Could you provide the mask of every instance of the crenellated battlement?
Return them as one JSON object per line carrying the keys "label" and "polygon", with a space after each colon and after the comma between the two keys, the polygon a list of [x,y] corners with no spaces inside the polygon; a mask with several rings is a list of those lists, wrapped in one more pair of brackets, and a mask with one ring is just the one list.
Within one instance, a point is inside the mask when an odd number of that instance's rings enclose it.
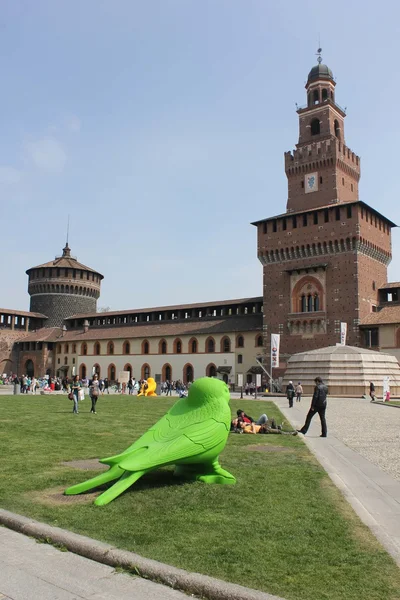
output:
{"label": "crenellated battlement", "polygon": [[[335,163],[336,161],[340,161],[360,174],[360,159],[349,147],[342,143],[336,137],[331,138],[302,145],[296,149],[284,153],[285,163],[285,171],[290,175],[295,167],[302,166],[310,164],[313,169],[316,161],[321,166],[328,166]],[[323,161],[321,165],[320,161]]]}

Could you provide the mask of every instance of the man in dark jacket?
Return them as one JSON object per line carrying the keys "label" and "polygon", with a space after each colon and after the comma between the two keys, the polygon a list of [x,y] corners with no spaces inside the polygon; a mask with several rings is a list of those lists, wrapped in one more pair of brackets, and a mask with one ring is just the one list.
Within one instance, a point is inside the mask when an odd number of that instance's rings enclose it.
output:
{"label": "man in dark jacket", "polygon": [[315,377],[315,386],[310,409],[307,415],[305,423],[302,428],[298,430],[299,433],[306,434],[309,428],[312,419],[317,412],[320,416],[322,432],[320,437],[327,437],[327,428],[325,416],[325,413],[327,405],[327,399],[328,389],[326,385],[320,377]]}

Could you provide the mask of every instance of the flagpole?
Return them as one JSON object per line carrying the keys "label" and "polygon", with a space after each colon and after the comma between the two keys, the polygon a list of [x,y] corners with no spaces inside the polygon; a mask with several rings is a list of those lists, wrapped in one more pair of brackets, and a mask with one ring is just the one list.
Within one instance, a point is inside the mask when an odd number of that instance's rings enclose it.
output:
{"label": "flagpole", "polygon": [[273,370],[272,363],[273,363],[272,358],[272,340],[271,338],[271,342],[270,359],[270,393],[272,393],[272,385],[273,379],[272,368]]}

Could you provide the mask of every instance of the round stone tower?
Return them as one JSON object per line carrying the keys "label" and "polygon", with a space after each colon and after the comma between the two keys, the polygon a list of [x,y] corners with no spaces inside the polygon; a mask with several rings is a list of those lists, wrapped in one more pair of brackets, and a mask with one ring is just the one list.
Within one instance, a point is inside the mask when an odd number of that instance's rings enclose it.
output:
{"label": "round stone tower", "polygon": [[62,327],[64,319],[75,314],[96,312],[97,299],[100,295],[100,288],[103,275],[77,261],[76,257],[71,256],[71,251],[67,242],[61,257],[56,257],[53,261],[31,268],[26,271],[29,278],[28,291],[31,297],[30,304],[30,311],[47,315],[48,319],[45,324],[46,327]]}

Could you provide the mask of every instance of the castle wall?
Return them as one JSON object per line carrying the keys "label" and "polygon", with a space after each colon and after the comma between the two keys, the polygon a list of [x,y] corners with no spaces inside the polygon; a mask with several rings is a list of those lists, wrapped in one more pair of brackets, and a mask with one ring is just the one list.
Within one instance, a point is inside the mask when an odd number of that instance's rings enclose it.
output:
{"label": "castle wall", "polygon": [[96,312],[97,299],[94,297],[71,294],[43,293],[31,296],[30,309],[33,312],[39,312],[49,317],[46,323],[46,327],[62,326],[64,319],[75,314]]}

